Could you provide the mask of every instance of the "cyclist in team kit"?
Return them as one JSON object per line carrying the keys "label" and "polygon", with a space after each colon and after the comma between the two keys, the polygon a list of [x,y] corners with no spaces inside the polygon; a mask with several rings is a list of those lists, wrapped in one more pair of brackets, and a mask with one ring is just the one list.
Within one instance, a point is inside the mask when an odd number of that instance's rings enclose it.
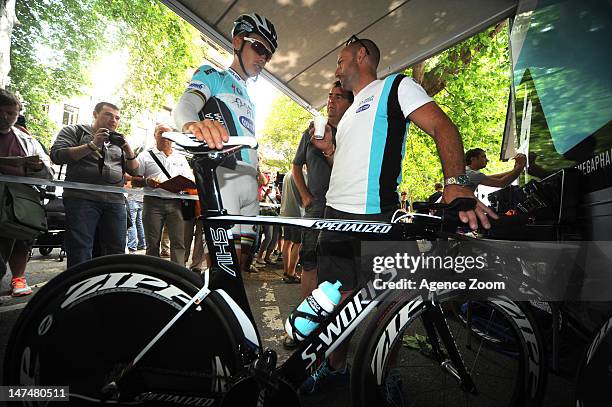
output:
{"label": "cyclist in team kit", "polygon": [[[255,137],[255,107],[247,92],[247,79],[257,77],[271,58],[277,47],[277,35],[274,25],[265,17],[254,13],[240,15],[234,22],[232,33],[232,44],[235,58],[228,69],[220,71],[208,65],[203,65],[197,69],[173,112],[177,128],[193,134],[210,145],[222,149],[222,141],[227,141],[228,135],[237,136]],[[256,149],[243,149],[235,158],[227,159],[216,169],[223,203],[229,214],[248,216],[258,215],[259,211],[257,188],[257,170],[258,162]],[[237,254],[242,271],[248,271],[248,257],[257,232],[252,225],[235,225],[232,230]]]}

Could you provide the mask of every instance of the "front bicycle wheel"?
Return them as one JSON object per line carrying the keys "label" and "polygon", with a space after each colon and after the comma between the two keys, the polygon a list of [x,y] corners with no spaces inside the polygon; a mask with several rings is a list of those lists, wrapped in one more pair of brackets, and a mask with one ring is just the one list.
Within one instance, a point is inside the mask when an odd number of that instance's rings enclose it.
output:
{"label": "front bicycle wheel", "polygon": [[[104,397],[102,388],[137,355],[178,312],[202,286],[202,282],[196,275],[173,263],[149,256],[118,255],[105,257],[81,264],[59,275],[42,288],[23,311],[11,333],[4,364],[4,380],[6,385],[46,385],[69,386],[70,400],[73,405],[96,404]],[[191,397],[203,405],[215,405],[227,389],[227,379],[238,367],[238,345],[240,338],[226,317],[222,306],[217,304],[212,293],[199,305],[186,312],[118,384],[119,401],[131,404],[168,401]]]}
{"label": "front bicycle wheel", "polygon": [[[532,317],[519,303],[502,298],[491,298],[481,303],[481,315],[477,333],[469,331],[467,326],[451,312],[444,312],[444,318],[466,369],[475,385],[476,392],[466,392],[455,375],[457,368],[450,363],[449,350],[437,334],[437,340],[441,348],[442,364],[436,356],[431,337],[425,330],[424,321],[425,303],[428,299],[414,293],[405,298],[398,297],[386,307],[381,307],[364,334],[356,354],[351,385],[354,406],[384,405],[389,406],[488,406],[492,407],[513,406],[536,406],[540,404],[545,382],[546,373],[542,341]],[[466,301],[456,293],[447,293],[437,297],[443,309],[450,309]],[[504,333],[503,346],[497,346],[494,337],[499,334],[500,329]],[[485,313],[490,324],[483,320]]]}

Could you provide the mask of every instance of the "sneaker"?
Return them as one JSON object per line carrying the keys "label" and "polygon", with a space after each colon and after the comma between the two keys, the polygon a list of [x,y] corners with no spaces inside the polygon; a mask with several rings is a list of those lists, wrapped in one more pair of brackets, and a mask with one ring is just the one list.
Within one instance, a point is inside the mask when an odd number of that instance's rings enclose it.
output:
{"label": "sneaker", "polygon": [[135,254],[136,253],[136,249],[130,248],[128,248],[128,252],[131,254]]}
{"label": "sneaker", "polygon": [[386,378],[384,383],[385,405],[387,407],[404,407],[404,401],[403,384],[400,370],[396,368],[390,370],[389,374]]}
{"label": "sneaker", "polygon": [[160,257],[163,258],[169,258],[170,256],[170,252],[166,250],[162,250],[160,253]]}
{"label": "sneaker", "polygon": [[341,371],[332,370],[328,360],[326,359],[324,363],[310,376],[302,383],[298,390],[298,394],[311,394],[320,389],[327,386],[331,386],[335,387],[342,383],[348,384],[349,380],[349,369],[348,365]]}
{"label": "sneaker", "polygon": [[267,263],[264,261],[256,260],[251,264],[254,266],[258,268],[261,267],[265,267]]}
{"label": "sneaker", "polygon": [[258,268],[254,265],[252,264],[247,271],[249,273],[257,273],[259,272]]}
{"label": "sneaker", "polygon": [[21,277],[16,277],[11,280],[10,287],[11,285],[11,295],[14,297],[24,296],[32,294],[32,290],[27,284],[25,278]]}
{"label": "sneaker", "polygon": [[139,246],[138,245],[137,250],[146,250],[146,246]]}

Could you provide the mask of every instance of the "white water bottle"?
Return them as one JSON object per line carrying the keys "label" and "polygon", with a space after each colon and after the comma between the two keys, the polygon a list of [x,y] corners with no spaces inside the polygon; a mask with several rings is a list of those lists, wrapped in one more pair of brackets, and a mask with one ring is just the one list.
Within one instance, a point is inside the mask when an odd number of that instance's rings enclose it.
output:
{"label": "white water bottle", "polygon": [[313,331],[326,316],[330,314],[339,303],[341,298],[341,294],[339,290],[342,284],[338,281],[332,284],[326,280],[320,284],[290,315],[285,324],[285,328],[288,335],[295,340],[302,341]]}

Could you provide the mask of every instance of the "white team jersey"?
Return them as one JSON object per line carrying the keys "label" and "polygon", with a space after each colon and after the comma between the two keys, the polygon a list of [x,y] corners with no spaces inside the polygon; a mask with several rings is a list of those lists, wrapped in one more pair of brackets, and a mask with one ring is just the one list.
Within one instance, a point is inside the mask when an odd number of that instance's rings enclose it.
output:
{"label": "white team jersey", "polygon": [[377,80],[369,84],[356,95],[354,102],[345,113],[338,126],[336,137],[336,149],[330,181],[329,189],[326,195],[327,205],[344,212],[359,214],[374,214],[395,208],[398,202],[397,187],[401,180],[401,165],[405,150],[406,137],[409,124],[408,115],[425,104],[433,101],[420,86],[410,78],[395,73],[383,80]]}

